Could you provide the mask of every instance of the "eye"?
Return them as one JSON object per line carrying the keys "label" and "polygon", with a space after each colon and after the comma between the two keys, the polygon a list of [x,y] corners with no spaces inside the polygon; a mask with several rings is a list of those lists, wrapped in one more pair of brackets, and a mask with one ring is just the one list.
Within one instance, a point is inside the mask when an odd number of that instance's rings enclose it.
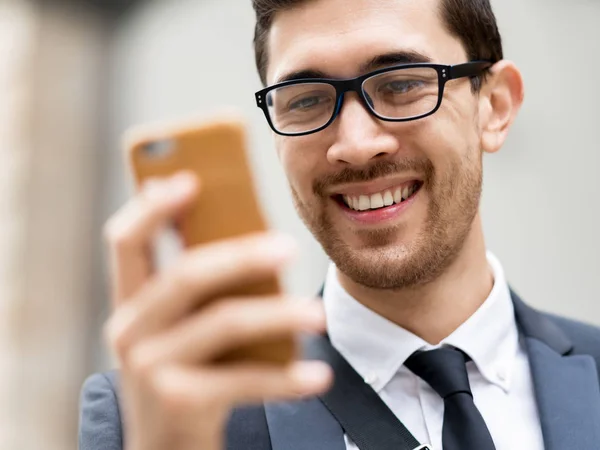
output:
{"label": "eye", "polygon": [[385,84],[381,88],[382,91],[387,91],[392,93],[396,93],[403,94],[411,91],[417,88],[422,87],[425,83],[420,80],[397,80]]}
{"label": "eye", "polygon": [[318,93],[308,95],[295,99],[289,103],[288,109],[291,111],[298,110],[304,110],[312,108],[328,102],[331,98],[327,95],[320,94]]}
{"label": "eye", "polygon": [[309,108],[318,104],[320,100],[318,96],[314,96],[310,97],[306,97],[296,101],[290,104],[289,109],[293,110],[294,109],[304,109]]}

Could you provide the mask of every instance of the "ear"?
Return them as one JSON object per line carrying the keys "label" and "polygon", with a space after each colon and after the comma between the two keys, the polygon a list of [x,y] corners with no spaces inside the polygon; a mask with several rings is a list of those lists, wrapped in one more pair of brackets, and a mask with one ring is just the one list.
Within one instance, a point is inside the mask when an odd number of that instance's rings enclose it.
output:
{"label": "ear", "polygon": [[505,142],[508,132],[520,109],[524,99],[524,85],[522,76],[519,70],[513,62],[502,60],[491,68],[487,78],[483,84],[480,94],[480,106],[479,124],[481,132],[481,147],[483,151],[490,153],[497,152]]}

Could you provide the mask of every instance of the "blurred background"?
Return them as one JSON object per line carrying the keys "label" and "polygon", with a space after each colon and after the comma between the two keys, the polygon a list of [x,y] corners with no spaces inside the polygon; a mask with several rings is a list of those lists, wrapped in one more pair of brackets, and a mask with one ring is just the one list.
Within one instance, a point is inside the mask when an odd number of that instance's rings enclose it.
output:
{"label": "blurred background", "polygon": [[[0,0],[0,449],[62,450],[76,447],[78,393],[87,374],[112,367],[101,337],[101,328],[109,313],[101,229],[105,219],[124,202],[132,190],[124,169],[120,143],[122,133],[130,125],[210,112],[222,104],[241,107],[251,125],[252,161],[264,206],[273,227],[296,235],[305,253],[285,279],[290,292],[313,295],[322,282],[328,260],[295,215],[263,115],[254,105],[253,93],[261,86],[254,66],[252,44],[254,17],[249,0],[90,0],[54,1]],[[515,289],[533,306],[600,325],[600,298],[597,285],[600,272],[600,145],[600,84],[597,80],[600,69],[600,0],[493,0],[504,38],[507,57],[516,61],[524,73],[527,89],[526,104],[502,153],[486,157],[483,215],[489,248],[499,256]]]}

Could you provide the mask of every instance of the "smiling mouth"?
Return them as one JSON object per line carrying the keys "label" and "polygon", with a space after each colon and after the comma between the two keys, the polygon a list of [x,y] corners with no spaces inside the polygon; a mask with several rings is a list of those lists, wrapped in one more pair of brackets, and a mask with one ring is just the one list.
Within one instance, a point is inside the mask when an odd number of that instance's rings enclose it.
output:
{"label": "smiling mouth", "polygon": [[387,189],[377,193],[366,195],[343,195],[339,194],[334,197],[337,202],[346,207],[352,210],[360,212],[383,209],[389,207],[405,202],[416,194],[424,184],[420,181],[413,181],[406,184]]}

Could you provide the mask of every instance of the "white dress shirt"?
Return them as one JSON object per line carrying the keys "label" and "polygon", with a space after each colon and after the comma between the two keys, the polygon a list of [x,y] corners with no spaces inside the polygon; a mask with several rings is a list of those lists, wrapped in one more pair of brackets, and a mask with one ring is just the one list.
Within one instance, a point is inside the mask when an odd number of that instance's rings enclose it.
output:
{"label": "white dress shirt", "polygon": [[[543,439],[527,355],[520,340],[509,289],[500,262],[488,251],[487,258],[494,274],[494,286],[484,304],[463,324],[440,344],[456,347],[469,355],[472,361],[467,363],[467,370],[475,404],[481,413],[495,442],[496,450],[544,450]],[[333,345],[350,364],[371,386],[420,443],[430,444],[434,450],[442,450],[442,433],[444,406],[442,398],[428,385],[404,366],[404,362],[416,351],[437,348],[365,307],[346,292],[339,282],[335,265],[330,264],[323,296],[326,310],[328,334]],[[356,445],[346,436],[347,450],[357,450]]]}

